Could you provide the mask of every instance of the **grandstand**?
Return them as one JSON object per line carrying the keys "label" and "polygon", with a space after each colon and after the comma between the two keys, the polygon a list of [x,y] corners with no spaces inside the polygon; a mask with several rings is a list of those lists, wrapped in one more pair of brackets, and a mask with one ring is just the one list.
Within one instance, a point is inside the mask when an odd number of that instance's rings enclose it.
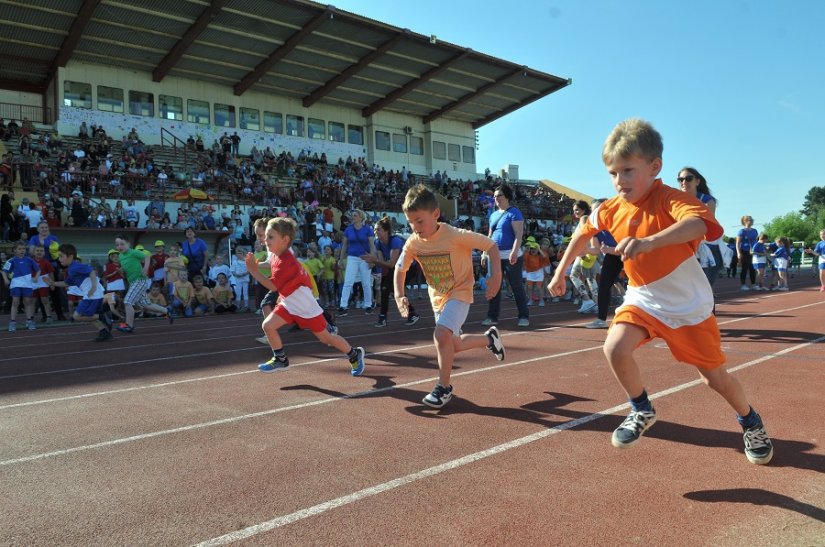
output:
{"label": "grandstand", "polygon": [[[398,211],[406,187],[419,180],[432,184],[452,205],[446,216],[484,216],[484,196],[499,179],[479,175],[476,160],[476,129],[569,85],[572,81],[329,6],[305,1],[214,0],[210,3],[137,1],[117,3],[94,0],[54,0],[48,5],[16,3],[4,7],[5,31],[0,43],[0,118],[28,122],[27,130],[12,136],[3,128],[10,173],[5,182],[38,203],[46,193],[66,200],[75,191],[87,196],[136,200],[139,210],[152,200],[168,200],[183,189],[201,189],[221,207],[282,207],[309,199],[344,211],[355,206],[374,211]],[[569,197],[525,183],[518,193],[526,213],[536,218],[559,219],[569,210]],[[80,137],[83,123],[90,136]],[[85,158],[71,156],[80,148]],[[158,177],[162,167],[169,179]]]}

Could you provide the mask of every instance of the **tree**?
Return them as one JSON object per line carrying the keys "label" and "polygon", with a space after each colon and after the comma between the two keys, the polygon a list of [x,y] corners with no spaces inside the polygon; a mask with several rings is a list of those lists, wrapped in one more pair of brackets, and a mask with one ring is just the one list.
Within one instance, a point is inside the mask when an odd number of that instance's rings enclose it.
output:
{"label": "tree", "polygon": [[825,221],[825,207],[817,211],[818,215],[809,215],[804,217],[795,212],[790,212],[780,217],[776,217],[764,225],[764,231],[769,237],[771,241],[777,237],[787,237],[792,241],[803,241],[809,244],[819,239],[819,225],[818,221]]}
{"label": "tree", "polygon": [[825,210],[825,186],[823,187],[812,187],[806,195],[801,214],[807,217],[816,216],[817,211]]}

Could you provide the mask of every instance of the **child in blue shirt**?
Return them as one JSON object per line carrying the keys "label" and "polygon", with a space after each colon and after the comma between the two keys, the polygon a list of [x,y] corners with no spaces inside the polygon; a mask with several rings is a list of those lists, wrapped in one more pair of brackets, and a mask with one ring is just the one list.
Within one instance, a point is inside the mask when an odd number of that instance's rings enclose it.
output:
{"label": "child in blue shirt", "polygon": [[77,287],[82,295],[82,299],[77,306],[73,314],[74,320],[78,322],[90,322],[99,331],[95,342],[103,342],[111,339],[112,318],[101,310],[104,296],[104,290],[94,269],[89,265],[77,261],[77,250],[72,244],[62,244],[59,248],[59,262],[66,270],[65,281],[53,282],[51,286],[66,287]]}
{"label": "child in blue shirt", "polygon": [[9,332],[16,332],[16,319],[19,306],[22,300],[26,316],[27,330],[35,330],[36,328],[33,318],[35,303],[33,296],[34,278],[40,274],[40,267],[31,257],[26,255],[26,242],[20,241],[14,245],[14,256],[5,263],[2,268],[2,273],[4,280],[9,287],[12,300],[8,328]]}
{"label": "child in blue shirt", "polygon": [[776,291],[789,291],[788,285],[787,272],[790,254],[789,249],[790,243],[787,237],[777,237],[776,240],[777,247],[776,251],[771,254],[776,272],[777,278]]}
{"label": "child in blue shirt", "polygon": [[765,275],[767,267],[767,252],[766,243],[768,239],[767,235],[763,233],[756,242],[751,249],[752,259],[752,264],[756,272],[756,278],[754,286],[754,290],[764,291],[769,289],[765,285]]}
{"label": "child in blue shirt", "polygon": [[811,252],[818,257],[818,266],[819,278],[821,285],[820,292],[825,292],[825,229],[820,231],[820,240]]}

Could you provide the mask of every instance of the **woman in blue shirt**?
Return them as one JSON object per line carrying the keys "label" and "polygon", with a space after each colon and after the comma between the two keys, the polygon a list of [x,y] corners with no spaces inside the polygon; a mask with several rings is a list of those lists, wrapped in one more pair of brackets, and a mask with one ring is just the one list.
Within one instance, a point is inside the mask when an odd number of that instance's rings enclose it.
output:
{"label": "woman in blue shirt", "polygon": [[359,279],[362,285],[364,296],[364,308],[366,313],[372,313],[373,308],[372,295],[372,277],[370,264],[363,259],[363,255],[375,255],[374,235],[372,229],[364,223],[365,215],[363,211],[355,210],[352,214],[352,224],[345,229],[341,248],[340,257],[346,257],[346,268],[338,315],[346,317],[348,303],[354,283]]}
{"label": "woman in blue shirt", "polygon": [[[743,228],[738,231],[736,238],[736,251],[739,265],[741,268],[740,278],[742,291],[749,291],[755,282],[755,269],[753,268],[751,250],[758,238],[758,231],[752,227],[753,223],[753,217],[745,215],[741,219]],[[750,285],[746,284],[746,279],[749,275],[750,281]]]}
{"label": "woman in blue shirt", "polygon": [[[680,171],[677,177],[677,181],[680,185],[681,190],[694,196],[705,204],[715,216],[715,212],[717,207],[717,201],[711,194],[706,179],[695,168],[689,167],[684,167]],[[703,241],[712,255],[715,263],[713,266],[704,267],[703,270],[711,286],[713,286],[723,265],[723,259],[719,245],[719,240],[714,241]]]}
{"label": "woman in blue shirt", "polygon": [[[498,209],[491,214],[489,221],[489,237],[497,244],[500,252],[503,278],[506,274],[518,308],[518,327],[529,327],[529,313],[522,275],[523,261],[521,246],[524,229],[524,218],[520,210],[510,204],[514,196],[511,186],[503,184],[494,191],[494,198]],[[481,325],[497,325],[500,313],[501,290],[489,302],[487,317]],[[482,265],[486,263],[487,257],[485,252],[482,256]]]}

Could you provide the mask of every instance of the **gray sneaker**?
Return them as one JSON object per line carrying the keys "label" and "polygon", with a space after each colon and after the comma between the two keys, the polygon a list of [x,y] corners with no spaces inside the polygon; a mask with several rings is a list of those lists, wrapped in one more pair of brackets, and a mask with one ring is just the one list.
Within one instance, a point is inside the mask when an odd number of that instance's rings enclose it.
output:
{"label": "gray sneaker", "polygon": [[486,326],[490,326],[497,325],[497,320],[492,319],[488,317],[484,319],[481,323],[481,325]]}
{"label": "gray sneaker", "polygon": [[766,465],[771,461],[773,453],[772,443],[761,421],[758,425],[748,429],[744,432],[745,455],[750,462],[759,465]]}
{"label": "gray sneaker", "polygon": [[529,327],[530,323],[529,319],[527,318],[519,318],[518,321],[517,326],[520,327]]}
{"label": "gray sneaker", "polygon": [[589,323],[584,326],[589,329],[603,329],[608,328],[608,324],[605,320],[597,319]]}
{"label": "gray sneaker", "polygon": [[628,416],[614,432],[612,438],[612,443],[615,448],[628,448],[634,445],[640,439],[641,435],[655,423],[656,419],[656,413],[652,406],[650,411],[639,410],[641,411],[632,410]]}

